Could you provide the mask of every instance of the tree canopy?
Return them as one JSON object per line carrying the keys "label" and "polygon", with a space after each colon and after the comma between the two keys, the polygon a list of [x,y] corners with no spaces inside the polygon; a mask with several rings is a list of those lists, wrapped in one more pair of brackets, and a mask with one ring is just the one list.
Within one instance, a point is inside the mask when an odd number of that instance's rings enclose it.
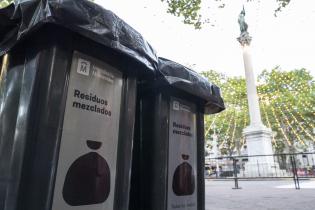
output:
{"label": "tree canopy", "polygon": [[[257,89],[259,97],[261,114],[264,125],[272,129],[274,135],[272,141],[273,146],[276,152],[280,153],[286,151],[303,151],[315,142],[314,134],[315,124],[315,84],[314,79],[310,73],[304,69],[298,69],[290,71],[281,71],[278,67],[270,71],[264,70],[258,77]],[[211,81],[220,86],[227,109],[219,114],[206,117],[205,123],[206,139],[211,142],[214,131],[218,138],[218,144],[222,154],[232,155],[232,153],[239,153],[242,147],[246,143],[242,133],[243,129],[249,125],[249,120],[245,78],[236,77],[228,77],[214,71],[208,71],[201,73]]]}
{"label": "tree canopy", "polygon": [[[160,1],[165,2],[168,6],[167,12],[173,15],[180,17],[182,17],[184,23],[187,24],[194,26],[197,30],[201,28],[203,23],[208,22],[202,20],[202,17],[200,13],[202,1],[200,0],[162,0]],[[278,7],[276,8],[275,9],[275,15],[279,12],[289,4],[291,0],[273,0],[278,3]],[[210,0],[213,1],[213,7],[221,8],[220,9],[224,8],[227,3],[226,0]],[[0,0],[0,8],[6,7],[8,5],[12,2],[14,2],[14,0]],[[259,0],[247,0],[248,2],[253,1],[261,1]]]}
{"label": "tree canopy", "polygon": [[12,2],[14,2],[14,0],[0,0],[0,8],[3,8],[7,6]]}
{"label": "tree canopy", "polygon": [[[183,23],[193,25],[196,29],[200,29],[201,28],[203,23],[201,14],[200,13],[202,1],[200,0],[161,0],[162,2],[166,2],[168,6],[168,13],[183,18]],[[279,12],[289,4],[291,0],[275,0],[278,4],[277,8],[275,8],[274,12],[275,16],[276,16],[278,12]],[[216,7],[221,9],[224,8],[227,3],[227,0],[210,0],[213,1],[213,7]],[[247,0],[247,2],[254,1],[261,1],[259,0]]]}

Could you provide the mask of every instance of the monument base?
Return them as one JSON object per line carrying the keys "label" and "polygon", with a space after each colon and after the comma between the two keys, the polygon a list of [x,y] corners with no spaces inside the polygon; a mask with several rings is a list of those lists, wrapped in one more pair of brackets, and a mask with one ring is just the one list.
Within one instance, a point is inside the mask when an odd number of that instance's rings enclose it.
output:
{"label": "monument base", "polygon": [[272,137],[272,133],[271,129],[266,127],[262,124],[257,125],[253,125],[246,127],[243,131],[247,145],[248,156],[248,161],[245,165],[244,175],[250,177],[272,177],[281,175],[284,172],[280,168],[278,163],[274,159],[271,141]]}
{"label": "monument base", "polygon": [[261,162],[261,160],[255,160],[258,162],[254,163],[255,159],[250,157],[249,162],[248,161],[245,165],[245,169],[241,175],[242,175],[245,177],[282,177],[287,176],[287,172],[285,170],[281,170],[278,163],[276,162],[275,162],[272,164],[269,163],[272,161],[265,162]]}
{"label": "monument base", "polygon": [[243,131],[243,135],[244,135],[246,141],[248,154],[249,156],[260,155],[273,155],[273,153],[271,141],[272,137],[272,133],[271,129],[266,127],[262,124],[258,125],[254,125],[246,127]]}

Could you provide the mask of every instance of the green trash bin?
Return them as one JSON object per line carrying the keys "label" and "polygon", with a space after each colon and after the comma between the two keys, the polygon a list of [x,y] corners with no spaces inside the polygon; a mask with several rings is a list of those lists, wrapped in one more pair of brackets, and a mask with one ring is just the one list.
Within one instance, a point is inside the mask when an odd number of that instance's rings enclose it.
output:
{"label": "green trash bin", "polygon": [[154,71],[157,65],[157,58],[154,51],[141,35],[114,14],[89,1],[81,0],[27,0],[0,10],[0,46],[1,66],[0,89],[0,210],[99,210],[124,210],[128,208],[133,134],[136,100],[137,82],[154,76]]}
{"label": "green trash bin", "polygon": [[159,65],[155,81],[144,82],[138,89],[136,130],[135,137],[135,145],[133,161],[131,199],[130,210],[205,210],[204,161],[204,114],[215,114],[225,109],[224,104],[220,94],[220,90],[216,85],[212,84],[195,72],[181,65],[167,59],[159,58]]}

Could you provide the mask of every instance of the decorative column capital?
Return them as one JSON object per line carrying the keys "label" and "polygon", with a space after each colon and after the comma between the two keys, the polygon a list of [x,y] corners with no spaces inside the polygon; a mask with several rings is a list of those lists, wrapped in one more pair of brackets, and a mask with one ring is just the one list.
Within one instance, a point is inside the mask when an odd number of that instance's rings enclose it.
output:
{"label": "decorative column capital", "polygon": [[252,38],[247,31],[242,32],[241,34],[237,39],[242,46],[244,47],[245,45],[248,46],[250,45]]}

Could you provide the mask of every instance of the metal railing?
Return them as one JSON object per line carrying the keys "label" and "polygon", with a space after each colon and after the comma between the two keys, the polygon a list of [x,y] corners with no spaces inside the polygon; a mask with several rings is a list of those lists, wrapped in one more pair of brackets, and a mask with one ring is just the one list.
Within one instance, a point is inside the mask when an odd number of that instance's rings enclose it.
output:
{"label": "metal railing", "polygon": [[300,189],[300,179],[311,178],[315,178],[315,153],[283,153],[285,154],[264,155],[242,156],[226,156],[208,159],[205,168],[205,177],[209,179],[234,179],[235,185],[234,189],[240,189],[238,181],[244,179],[285,179],[289,178],[293,179],[296,189]]}

